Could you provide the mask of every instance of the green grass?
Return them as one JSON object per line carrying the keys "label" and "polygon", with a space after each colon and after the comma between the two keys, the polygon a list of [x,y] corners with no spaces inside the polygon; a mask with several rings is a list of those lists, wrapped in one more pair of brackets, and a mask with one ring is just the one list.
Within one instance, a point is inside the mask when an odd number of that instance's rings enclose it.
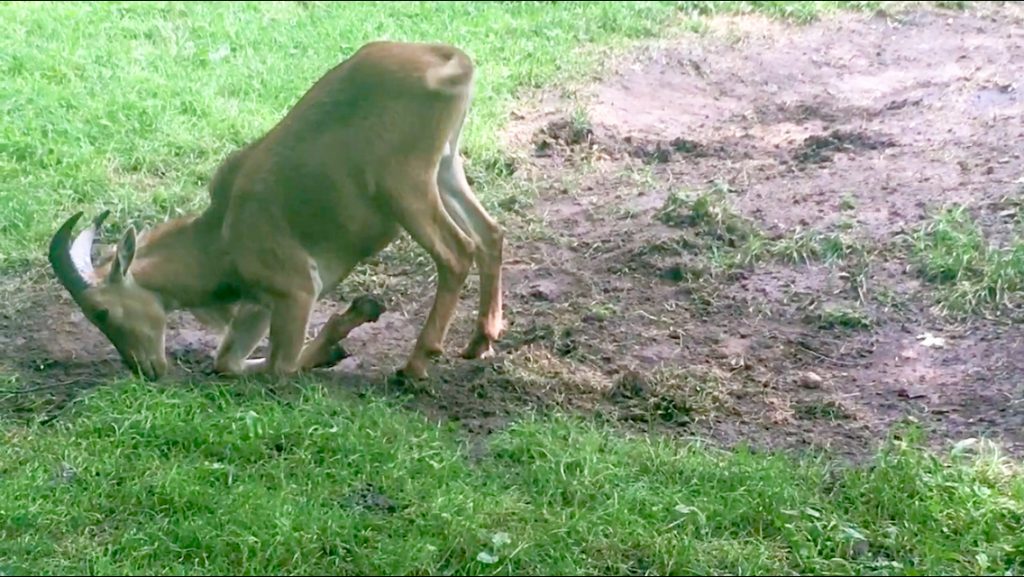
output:
{"label": "green grass", "polygon": [[[900,237],[892,246],[923,279],[937,288],[937,307],[941,313],[957,316],[1020,310],[1024,295],[1024,225],[1017,206],[1016,227],[999,242],[987,237],[966,206],[957,205],[943,209],[908,237]],[[798,229],[778,238],[769,238],[751,221],[732,211],[725,189],[714,188],[696,193],[676,191],[669,195],[657,216],[662,223],[684,229],[694,230],[716,273],[727,273],[736,269],[774,260],[794,264],[817,262],[860,270],[875,252],[887,251],[886,247],[869,247],[855,239],[846,230],[830,233]],[[848,318],[839,325],[865,323]],[[680,246],[680,251],[692,249]]]}
{"label": "green grass", "polygon": [[677,14],[673,2],[583,3],[272,2],[224,3],[114,2],[6,3],[0,4],[0,112],[7,121],[0,126],[0,269],[41,263],[45,242],[59,224],[73,210],[111,208],[115,225],[143,224],[205,207],[207,178],[225,155],[270,128],[317,78],[367,41],[380,38],[454,42],[468,51],[478,64],[480,81],[466,139],[466,151],[476,175],[483,177],[503,159],[496,133],[504,124],[511,100],[524,88],[566,84],[579,79],[596,62],[597,52],[575,49],[588,43],[610,47],[624,40],[655,35]]}
{"label": "green grass", "polygon": [[986,238],[981,228],[965,206],[952,206],[941,211],[912,237],[913,259],[921,277],[939,287],[939,306],[946,312],[959,314],[998,310],[1002,307],[1018,307],[1024,294],[1024,236],[1018,230],[1015,236],[1002,244],[997,244]]}
{"label": "green grass", "polygon": [[992,452],[967,450],[949,466],[917,448],[915,436],[893,441],[871,464],[839,470],[822,460],[799,460],[744,451],[720,452],[697,445],[622,436],[599,424],[554,417],[527,418],[489,439],[486,453],[474,460],[460,437],[388,403],[333,397],[313,386],[287,401],[210,386],[157,388],[132,382],[96,391],[50,427],[7,428],[0,452],[0,567],[7,574],[319,574],[809,574],[1019,574],[1024,568],[1024,477]]}
{"label": "green grass", "polygon": [[809,22],[818,18],[824,13],[853,9],[860,10],[875,10],[886,3],[870,1],[817,1],[797,2],[784,0],[752,1],[728,1],[714,2],[688,1],[682,0],[677,3],[680,9],[695,15],[702,16],[729,13],[759,13],[796,22]]}
{"label": "green grass", "polygon": [[[693,251],[696,245],[707,256],[712,276],[730,274],[737,270],[772,261],[793,264],[821,263],[842,268],[863,298],[867,269],[878,255],[901,259],[935,290],[933,303],[940,314],[958,317],[1020,313],[1024,300],[1024,217],[1018,202],[1002,216],[1015,215],[1015,226],[999,239],[989,238],[965,205],[956,205],[942,209],[910,235],[900,236],[891,244],[867,244],[855,238],[845,226],[838,233],[796,229],[776,238],[768,238],[754,222],[735,212],[731,207],[727,190],[718,185],[704,191],[673,191],[656,214],[660,223],[697,233],[680,241],[667,240],[656,249],[682,253]],[[859,311],[829,311],[820,318],[819,326],[826,328],[870,328],[871,321]],[[840,201],[844,210],[852,210],[852,203],[846,197]]]}

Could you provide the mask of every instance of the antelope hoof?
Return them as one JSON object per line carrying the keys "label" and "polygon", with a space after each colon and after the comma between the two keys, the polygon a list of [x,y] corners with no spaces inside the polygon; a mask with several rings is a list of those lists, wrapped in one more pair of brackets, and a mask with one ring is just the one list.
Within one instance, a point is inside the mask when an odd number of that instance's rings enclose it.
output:
{"label": "antelope hoof", "polygon": [[324,329],[333,341],[340,341],[347,337],[350,332],[361,325],[370,322],[376,322],[386,309],[376,298],[368,296],[360,296],[353,301],[345,312],[340,314],[336,313],[332,315]]}
{"label": "antelope hoof", "polygon": [[477,359],[485,359],[492,358],[495,354],[492,344],[492,340],[481,334],[477,334],[472,338],[470,342],[464,350],[461,357],[468,360]]}
{"label": "antelope hoof", "polygon": [[331,368],[350,356],[351,356],[347,351],[339,342],[330,347],[327,359],[322,363],[313,368]]}
{"label": "antelope hoof", "polygon": [[407,362],[405,366],[396,373],[396,377],[403,381],[423,381],[428,378],[427,363],[425,358],[424,361],[413,361]]}

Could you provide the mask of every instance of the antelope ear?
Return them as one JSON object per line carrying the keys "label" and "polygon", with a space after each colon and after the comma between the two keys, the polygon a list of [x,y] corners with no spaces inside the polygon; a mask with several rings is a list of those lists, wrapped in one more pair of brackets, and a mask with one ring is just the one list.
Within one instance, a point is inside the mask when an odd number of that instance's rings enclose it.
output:
{"label": "antelope ear", "polygon": [[117,283],[122,282],[127,275],[135,255],[136,247],[136,233],[134,227],[130,226],[119,242],[116,251],[110,270],[108,279],[110,283]]}

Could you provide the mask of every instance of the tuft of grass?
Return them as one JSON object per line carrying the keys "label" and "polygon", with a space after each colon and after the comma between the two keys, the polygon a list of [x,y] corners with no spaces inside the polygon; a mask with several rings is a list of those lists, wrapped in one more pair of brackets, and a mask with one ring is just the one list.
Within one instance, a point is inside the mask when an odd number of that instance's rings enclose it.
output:
{"label": "tuft of grass", "polygon": [[817,323],[818,327],[826,330],[833,329],[860,330],[865,329],[869,329],[873,326],[873,322],[865,311],[857,308],[839,307],[830,307],[822,310],[817,313]]}
{"label": "tuft of grass", "polygon": [[818,236],[815,232],[797,229],[789,236],[774,240],[769,249],[770,254],[788,263],[803,263],[808,264],[819,259],[821,253],[818,241]]}
{"label": "tuft of grass", "polygon": [[945,208],[916,232],[912,237],[912,259],[922,278],[940,288],[939,307],[946,313],[961,314],[1000,309],[1004,307],[1017,307],[1024,292],[1024,238],[1015,237],[1003,247],[990,243],[965,206],[959,205]]}
{"label": "tuft of grass", "polygon": [[674,191],[669,194],[662,206],[655,215],[656,219],[666,225],[681,228],[695,229],[703,239],[729,247],[736,247],[749,240],[755,232],[753,224],[735,213],[729,205],[725,196],[726,192],[719,187],[693,196],[681,191]]}
{"label": "tuft of grass", "polygon": [[751,220],[736,213],[729,204],[726,189],[720,186],[696,194],[680,191],[672,191],[654,217],[664,224],[695,232],[695,238],[678,244],[675,250],[682,251],[697,248],[707,254],[715,270],[726,272],[774,260],[791,264],[808,264],[821,261],[829,265],[840,266],[866,257],[867,248],[844,232],[838,233],[823,233],[818,231],[797,229],[787,235],[770,239]]}
{"label": "tuft of grass", "polygon": [[852,194],[846,193],[841,197],[839,206],[841,211],[850,211],[855,210],[857,206],[856,199]]}
{"label": "tuft of grass", "polygon": [[214,386],[158,388],[131,381],[91,393],[53,427],[0,425],[0,564],[6,573],[57,574],[758,574],[950,574],[1019,574],[1023,568],[1024,477],[999,455],[962,444],[953,460],[944,462],[920,449],[916,436],[895,440],[869,465],[836,469],[823,460],[744,451],[721,452],[705,446],[644,437],[629,438],[604,425],[565,416],[527,417],[490,438],[475,460],[459,435],[382,400],[339,397],[311,384],[289,401]]}

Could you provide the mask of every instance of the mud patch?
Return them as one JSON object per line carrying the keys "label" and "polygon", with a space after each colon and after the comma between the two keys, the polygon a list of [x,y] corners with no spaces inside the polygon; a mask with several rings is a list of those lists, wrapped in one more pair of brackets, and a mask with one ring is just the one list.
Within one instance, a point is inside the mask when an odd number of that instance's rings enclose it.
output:
{"label": "mud patch", "polygon": [[895,145],[891,140],[883,139],[878,139],[862,133],[834,130],[826,134],[808,136],[798,148],[795,155],[795,162],[806,164],[818,164],[830,162],[837,153],[850,153],[862,150],[877,150],[891,147]]}

